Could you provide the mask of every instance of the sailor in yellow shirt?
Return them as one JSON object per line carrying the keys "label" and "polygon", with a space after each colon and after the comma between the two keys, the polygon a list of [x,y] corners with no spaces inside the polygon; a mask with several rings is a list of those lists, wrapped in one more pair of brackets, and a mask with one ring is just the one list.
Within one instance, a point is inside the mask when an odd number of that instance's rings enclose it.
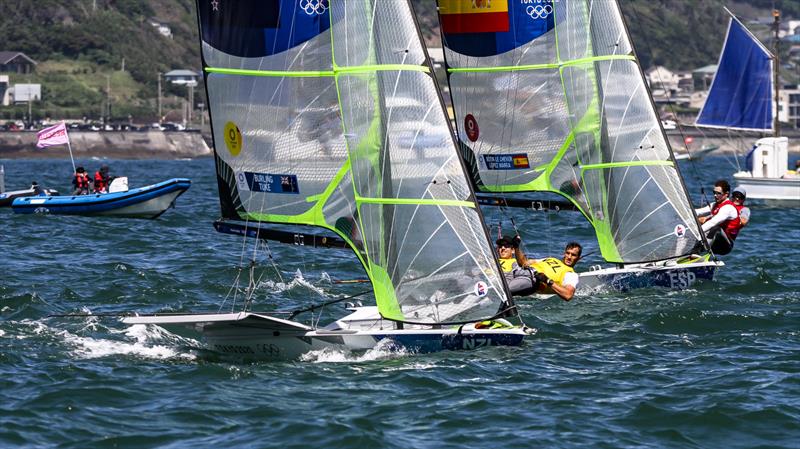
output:
{"label": "sailor in yellow shirt", "polygon": [[530,265],[536,271],[535,278],[537,282],[537,293],[548,294],[556,294],[564,300],[569,302],[573,297],[579,281],[579,275],[574,271],[574,267],[580,259],[582,252],[582,246],[576,242],[570,242],[566,246],[562,259],[548,258],[533,261]]}
{"label": "sailor in yellow shirt", "polygon": [[575,242],[568,243],[562,260],[547,258],[540,260],[529,261],[519,248],[520,238],[516,237],[503,237],[497,240],[497,248],[500,264],[512,295],[519,296],[526,296],[535,293],[556,294],[566,301],[571,300],[574,295],[579,279],[573,268],[580,258],[582,250],[581,245]]}

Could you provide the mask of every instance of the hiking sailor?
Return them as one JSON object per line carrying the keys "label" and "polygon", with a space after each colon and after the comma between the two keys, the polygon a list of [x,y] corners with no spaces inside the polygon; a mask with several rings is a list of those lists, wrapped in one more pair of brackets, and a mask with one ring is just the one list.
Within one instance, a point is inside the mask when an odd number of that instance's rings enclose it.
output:
{"label": "hiking sailor", "polygon": [[[740,215],[741,209],[746,209],[743,204],[745,197],[745,192],[741,189],[737,189],[740,200],[736,202],[729,199],[730,189],[729,183],[724,180],[719,180],[715,183],[713,191],[715,203],[695,210],[698,216],[698,220],[702,225],[702,230],[706,235],[712,252],[717,255],[726,255],[732,251],[734,241],[743,225]],[[749,208],[746,213],[749,220]]]}
{"label": "hiking sailor", "polygon": [[581,258],[582,250],[582,246],[576,242],[570,242],[566,246],[561,260],[552,257],[534,261],[531,266],[536,272],[535,277],[537,284],[537,293],[546,294],[555,294],[566,301],[570,301],[574,296],[579,280],[579,275],[574,271],[574,267]]}

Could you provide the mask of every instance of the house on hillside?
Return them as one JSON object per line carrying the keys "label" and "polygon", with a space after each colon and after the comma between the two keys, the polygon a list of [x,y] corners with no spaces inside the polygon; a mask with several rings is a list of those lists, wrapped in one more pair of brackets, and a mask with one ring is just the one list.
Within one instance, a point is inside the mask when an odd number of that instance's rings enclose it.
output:
{"label": "house on hillside", "polygon": [[37,64],[36,62],[21,52],[9,51],[0,51],[0,72],[11,73],[25,74],[33,72],[34,69]]}
{"label": "house on hillside", "polygon": [[168,72],[164,75],[166,80],[174,84],[190,86],[196,86],[198,81],[199,75],[197,72],[191,70],[178,69]]}
{"label": "house on hillside", "polygon": [[779,93],[779,103],[778,118],[781,122],[793,124],[796,127],[800,126],[800,86],[795,85],[791,86],[784,85]]}
{"label": "house on hillside", "polygon": [[694,91],[707,91],[709,90],[718,66],[716,64],[712,64],[696,69],[692,73],[692,77],[694,81]]}
{"label": "house on hillside", "polygon": [[163,23],[152,17],[149,21],[150,25],[156,28],[160,34],[171,39],[173,36],[170,28],[167,23]]}
{"label": "house on hillside", "polygon": [[661,101],[666,101],[672,96],[676,94],[678,90],[678,86],[679,78],[677,74],[662,66],[656,66],[646,71],[645,76],[649,85],[653,97],[656,102]]}

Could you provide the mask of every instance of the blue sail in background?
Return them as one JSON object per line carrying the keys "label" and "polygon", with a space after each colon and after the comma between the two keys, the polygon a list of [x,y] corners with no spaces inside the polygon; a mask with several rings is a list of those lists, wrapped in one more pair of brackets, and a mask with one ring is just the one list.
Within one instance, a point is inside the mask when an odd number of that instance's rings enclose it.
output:
{"label": "blue sail in background", "polygon": [[714,79],[707,99],[696,120],[698,126],[727,128],[757,131],[771,131],[773,126],[773,56],[738,20],[732,18]]}

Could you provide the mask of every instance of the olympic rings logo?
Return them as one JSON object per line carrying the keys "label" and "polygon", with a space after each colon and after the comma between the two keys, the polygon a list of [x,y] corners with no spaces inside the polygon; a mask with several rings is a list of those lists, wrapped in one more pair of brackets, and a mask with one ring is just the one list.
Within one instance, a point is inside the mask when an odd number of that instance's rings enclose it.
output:
{"label": "olympic rings logo", "polygon": [[547,18],[553,12],[553,8],[551,4],[541,5],[543,4],[539,4],[535,6],[531,5],[526,8],[526,13],[533,19],[543,18]]}
{"label": "olympic rings logo", "polygon": [[315,15],[321,15],[327,11],[329,7],[328,0],[300,0],[299,5],[302,10],[309,16]]}

